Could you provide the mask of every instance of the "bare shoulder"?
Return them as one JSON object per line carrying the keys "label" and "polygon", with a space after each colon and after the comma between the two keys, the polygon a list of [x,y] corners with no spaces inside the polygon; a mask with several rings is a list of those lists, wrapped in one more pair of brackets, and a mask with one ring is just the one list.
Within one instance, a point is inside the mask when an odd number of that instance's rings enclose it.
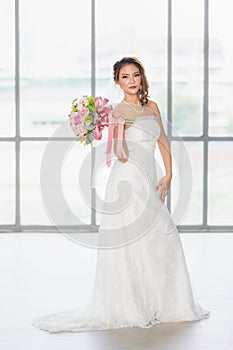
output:
{"label": "bare shoulder", "polygon": [[147,104],[149,108],[151,108],[155,113],[160,115],[160,111],[158,105],[155,101],[149,100]]}

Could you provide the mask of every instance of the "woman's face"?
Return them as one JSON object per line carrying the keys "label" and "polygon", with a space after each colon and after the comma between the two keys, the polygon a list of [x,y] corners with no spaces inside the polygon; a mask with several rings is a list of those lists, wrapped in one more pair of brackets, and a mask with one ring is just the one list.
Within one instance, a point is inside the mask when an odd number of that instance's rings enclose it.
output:
{"label": "woman's face", "polygon": [[137,94],[141,84],[141,75],[139,70],[136,65],[132,64],[130,64],[122,67],[119,72],[119,80],[115,82],[120,85],[124,92],[124,93],[132,95]]}

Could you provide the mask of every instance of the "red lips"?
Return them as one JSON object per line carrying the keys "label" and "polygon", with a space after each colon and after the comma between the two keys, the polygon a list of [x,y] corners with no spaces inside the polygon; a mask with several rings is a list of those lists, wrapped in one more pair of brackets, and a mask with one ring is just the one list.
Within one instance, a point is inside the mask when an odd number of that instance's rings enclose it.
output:
{"label": "red lips", "polygon": [[133,89],[137,88],[137,86],[136,86],[132,86],[128,88]]}

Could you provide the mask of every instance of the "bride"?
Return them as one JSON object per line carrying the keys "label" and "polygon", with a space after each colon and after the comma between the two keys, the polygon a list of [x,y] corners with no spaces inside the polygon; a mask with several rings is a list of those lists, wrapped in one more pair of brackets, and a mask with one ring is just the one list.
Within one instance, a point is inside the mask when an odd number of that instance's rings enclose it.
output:
{"label": "bride", "polygon": [[[112,115],[114,120],[114,152],[117,158],[112,167],[107,184],[100,225],[95,280],[94,288],[88,302],[84,308],[61,311],[56,313],[45,315],[33,320],[32,325],[52,333],[66,331],[74,332],[83,331],[112,329],[126,327],[137,327],[148,328],[160,323],[178,322],[199,320],[210,317],[210,313],[199,305],[195,300],[181,242],[178,231],[164,202],[170,187],[172,176],[172,168],[170,148],[164,131],[160,114],[157,104],[148,98],[148,84],[143,65],[135,57],[125,57],[114,64],[114,80],[122,89],[124,93],[124,98],[115,108]],[[157,182],[154,152],[157,143],[163,160],[166,173],[161,180]],[[118,137],[123,128],[122,138]]]}

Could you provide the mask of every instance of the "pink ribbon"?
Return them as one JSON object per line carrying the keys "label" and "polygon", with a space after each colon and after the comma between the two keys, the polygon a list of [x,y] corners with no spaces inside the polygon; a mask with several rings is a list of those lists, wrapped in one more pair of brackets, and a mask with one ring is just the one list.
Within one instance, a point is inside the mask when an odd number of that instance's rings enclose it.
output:
{"label": "pink ribbon", "polygon": [[107,127],[108,125],[108,123],[102,123],[98,125],[97,125],[94,131],[94,136],[95,140],[101,140],[102,138],[102,131],[106,125]]}
{"label": "pink ribbon", "polygon": [[100,97],[96,97],[94,100],[95,105],[98,116],[97,120],[95,122],[96,126],[94,132],[94,136],[95,140],[99,140],[102,139],[102,130],[103,130],[105,126],[109,126],[109,115],[110,115],[112,110],[112,106],[111,105],[109,106],[106,104],[110,101],[108,99]]}
{"label": "pink ribbon", "polygon": [[[109,168],[111,164],[111,155],[112,143],[114,131],[114,118],[112,117],[112,113],[109,113],[109,125],[108,136],[107,147],[105,152],[106,156],[106,163]],[[118,121],[118,127],[117,144],[117,148],[116,153],[117,157],[122,156],[123,135],[124,127],[124,123],[125,121],[123,117],[121,116],[119,116]]]}

